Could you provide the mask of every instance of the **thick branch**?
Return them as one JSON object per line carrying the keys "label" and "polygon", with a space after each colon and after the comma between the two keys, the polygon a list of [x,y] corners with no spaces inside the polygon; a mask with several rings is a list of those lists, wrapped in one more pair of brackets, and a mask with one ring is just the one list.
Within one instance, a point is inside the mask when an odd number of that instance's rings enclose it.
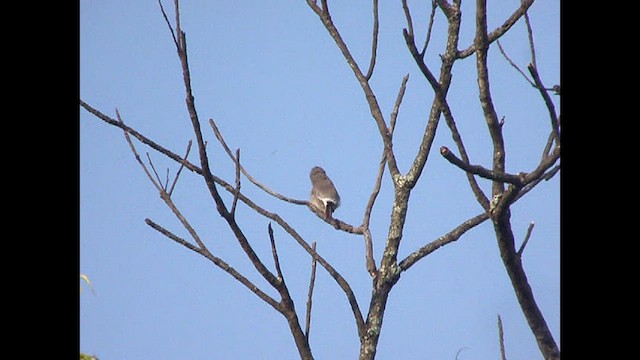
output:
{"label": "thick branch", "polygon": [[440,149],[440,154],[452,164],[467,172],[477,175],[486,179],[514,184],[521,187],[523,184],[524,175],[516,175],[505,173],[496,173],[479,165],[472,165],[465,162],[458,158],[446,147],[442,146]]}
{"label": "thick branch", "polygon": [[[486,0],[476,0],[476,34],[474,42],[476,49],[476,64],[478,76],[478,82],[480,101],[493,144],[493,172],[500,177],[505,171],[505,154],[504,141],[502,133],[502,128],[495,110],[491,96],[487,63],[489,42],[487,35],[487,15]],[[503,182],[497,181],[493,181],[492,192],[492,197],[496,196],[504,191]]]}
{"label": "thick branch", "polygon": [[[451,69],[454,59],[454,55],[458,37],[459,27],[459,17],[453,17],[450,23],[449,34],[449,41],[446,54],[443,58],[443,67],[441,71],[441,78],[438,82],[424,61],[423,56],[419,53],[415,43],[414,37],[407,31],[404,32],[405,40],[410,52],[419,68],[434,90],[436,97],[433,104],[429,122],[420,147],[420,151],[407,177],[409,179],[415,183],[426,162],[435,134],[439,117],[442,112],[446,122],[451,131],[452,137],[458,148],[465,162],[469,161],[464,145],[446,98],[446,92],[451,80]],[[477,200],[483,208],[488,209],[489,205],[489,201],[471,174],[466,174],[471,188]],[[404,9],[410,22],[410,16],[408,13],[408,7]]]}
{"label": "thick branch", "polygon": [[541,311],[536,303],[532,290],[530,286],[520,258],[515,251],[514,242],[514,238],[510,223],[508,211],[502,211],[498,217],[494,219],[494,226],[497,237],[500,254],[510,279],[520,306],[535,337],[539,347],[545,359],[560,359],[560,352]]}

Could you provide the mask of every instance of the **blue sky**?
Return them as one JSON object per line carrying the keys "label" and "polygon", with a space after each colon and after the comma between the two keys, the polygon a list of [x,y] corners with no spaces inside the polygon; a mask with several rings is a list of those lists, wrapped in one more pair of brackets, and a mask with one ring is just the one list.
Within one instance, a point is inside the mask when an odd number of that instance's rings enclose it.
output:
{"label": "blue sky", "polygon": [[[341,206],[334,216],[359,226],[375,177],[383,145],[361,89],[332,39],[304,0],[271,2],[182,1],[182,26],[187,35],[193,91],[214,174],[232,183],[235,169],[213,135],[207,119],[214,118],[231,149],[241,148],[241,161],[250,174],[274,190],[292,198],[307,199],[310,190],[309,171],[315,164],[324,167],[341,194]],[[209,261],[166,238],[143,223],[147,217],[185,238],[189,238],[136,162],[121,132],[80,108],[80,271],[91,279],[96,294],[83,290],[80,296],[80,349],[104,359],[252,359],[297,359],[298,354],[284,318]],[[453,359],[462,347],[458,359],[499,359],[497,314],[503,318],[507,357],[530,359],[542,358],[514,294],[500,258],[492,227],[487,221],[465,234],[460,240],[429,255],[403,274],[389,297],[377,359]],[[194,138],[185,104],[181,70],[174,45],[156,1],[80,1],[80,99],[115,118],[116,107],[127,124],[176,153],[183,154],[189,140]],[[400,1],[381,1],[378,59],[371,85],[388,121],[403,75],[411,74],[393,140],[400,171],[406,172],[417,152],[433,94],[407,50],[401,31],[406,24]],[[481,211],[463,173],[436,153],[440,145],[456,149],[447,127],[442,122],[422,178],[412,194],[403,240],[398,254],[401,259]],[[512,225],[519,244],[530,222],[536,223],[522,260],[536,299],[556,340],[560,341],[560,189],[558,176],[538,187],[512,207]],[[491,90],[498,116],[503,117],[508,172],[530,171],[537,165],[550,130],[547,110],[539,95],[492,46],[489,55]],[[309,242],[317,241],[318,251],[350,282],[365,317],[370,295],[370,278],[366,271],[362,237],[336,231],[302,206],[285,203],[266,194],[243,178],[242,191],[267,210],[280,214]],[[310,341],[315,359],[356,359],[360,342],[346,296],[319,265],[315,285]],[[176,203],[212,251],[273,296],[277,296],[255,270],[218,214],[201,178],[184,171],[173,194]],[[491,142],[479,103],[474,56],[456,63],[448,99],[472,162],[491,166]],[[559,1],[539,0],[530,8],[539,72],[547,87],[559,83]],[[341,2],[330,2],[332,17],[358,63],[366,71],[370,54],[371,6],[369,1]],[[303,323],[311,258],[280,228],[273,224],[281,265]],[[239,203],[237,213],[239,223],[262,260],[273,269],[267,230],[268,220]],[[393,190],[387,171],[371,220],[375,257],[379,261],[388,229]],[[520,22],[500,41],[510,57],[526,71],[530,56],[524,22]],[[445,20],[438,12],[426,61],[433,71],[440,69],[438,54],[443,52]],[[489,29],[499,26],[520,2],[489,1]],[[475,23],[473,1],[464,1],[460,49],[472,43]],[[141,144],[135,143],[144,160],[148,151],[159,173],[174,176],[178,165]],[[410,0],[417,39],[423,39],[428,19],[428,6]],[[490,195],[490,182],[480,179],[480,186]],[[197,164],[195,147],[188,159]],[[172,17],[173,4],[163,2]],[[233,197],[224,192],[223,197],[229,205]],[[560,110],[559,98],[554,95],[556,110]]]}

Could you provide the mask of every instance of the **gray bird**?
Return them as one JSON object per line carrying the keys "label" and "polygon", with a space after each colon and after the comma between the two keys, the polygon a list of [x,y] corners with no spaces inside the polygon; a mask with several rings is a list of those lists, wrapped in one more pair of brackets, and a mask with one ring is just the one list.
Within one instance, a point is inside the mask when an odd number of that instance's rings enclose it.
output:
{"label": "gray bird", "polygon": [[312,187],[310,201],[314,206],[324,212],[327,219],[332,219],[332,213],[340,206],[340,197],[334,185],[321,167],[316,166],[311,169],[310,176]]}

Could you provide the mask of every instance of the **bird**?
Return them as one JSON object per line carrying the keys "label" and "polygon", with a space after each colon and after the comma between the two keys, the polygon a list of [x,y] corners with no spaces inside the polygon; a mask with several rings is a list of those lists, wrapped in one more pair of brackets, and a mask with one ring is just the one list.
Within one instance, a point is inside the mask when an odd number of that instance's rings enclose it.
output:
{"label": "bird", "polygon": [[312,185],[310,203],[323,212],[327,219],[331,219],[333,212],[340,206],[340,197],[333,183],[326,174],[325,170],[318,166],[316,166],[311,169],[310,178]]}

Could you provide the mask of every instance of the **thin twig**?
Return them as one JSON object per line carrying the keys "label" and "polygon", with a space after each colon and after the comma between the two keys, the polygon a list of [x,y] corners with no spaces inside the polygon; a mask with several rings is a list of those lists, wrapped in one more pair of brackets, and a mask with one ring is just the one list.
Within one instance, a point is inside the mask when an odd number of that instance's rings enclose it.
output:
{"label": "thin twig", "polygon": [[[196,242],[201,250],[208,253],[209,251],[195,230],[182,214],[173,202],[171,198],[164,188],[162,188],[161,184],[155,181],[147,168],[142,161],[128,133],[125,130],[124,134],[125,138],[131,149],[134,156],[152,183],[159,192],[161,197],[163,200]],[[115,110],[120,123],[124,124],[117,109]]]}
{"label": "thin twig", "polygon": [[554,132],[552,131],[551,131],[548,138],[547,142],[543,150],[541,161],[543,161],[548,157],[554,142],[555,138]]}
{"label": "thin twig", "polygon": [[[127,131],[124,131],[124,135],[126,140],[129,145],[132,152],[136,160],[142,168],[145,173],[157,190],[162,193],[163,190],[159,183],[155,180],[145,165],[142,161]],[[116,114],[118,121],[121,125],[125,125],[123,121],[117,108],[116,110]]]}
{"label": "thin twig", "polygon": [[464,350],[468,350],[470,348],[468,347],[461,347],[456,353],[455,360],[458,360],[458,357],[460,353]]}
{"label": "thin twig", "polygon": [[402,0],[402,5],[405,16],[407,23],[408,29],[406,29],[407,32],[409,36],[413,37],[414,36],[414,32],[412,20],[409,8],[408,7],[406,0]]}
{"label": "thin twig", "polygon": [[158,182],[162,188],[166,190],[166,187],[162,187],[162,182],[154,166],[150,157],[149,153],[147,151],[146,155],[149,163],[155,175]]}
{"label": "thin twig", "polygon": [[168,26],[172,36],[174,43],[175,44],[178,49],[179,47],[178,40],[177,40],[173,27],[172,27],[165,11],[162,4],[161,0],[158,0],[158,3],[160,7],[162,14]]}
{"label": "thin twig", "polygon": [[373,25],[372,44],[372,48],[370,62],[368,70],[365,76],[366,80],[369,81],[373,73],[376,61],[377,48],[378,40],[379,20],[378,13],[378,0],[373,0],[373,18],[374,16]]}
{"label": "thin twig", "polygon": [[516,255],[520,258],[530,238],[534,225],[535,225],[533,221],[529,224],[524,240],[520,248],[517,252]]}
{"label": "thin twig", "polygon": [[503,326],[502,321],[500,315],[498,315],[498,322],[499,342],[500,346],[501,358],[502,360],[506,360],[506,356],[504,342],[504,337]]}
{"label": "thin twig", "polygon": [[240,148],[236,149],[235,164],[236,175],[235,180],[235,192],[232,204],[231,211],[231,216],[235,218],[235,212],[239,193],[240,193],[241,184],[240,177]]}
{"label": "thin twig", "polygon": [[435,0],[432,0],[432,7],[429,21],[427,33],[426,37],[425,42],[421,51],[421,57],[424,58],[430,39],[435,16],[435,11],[437,7],[437,4]]}
{"label": "thin twig", "polygon": [[182,161],[174,179],[170,189],[168,193],[170,197],[171,196],[176,185],[179,177],[183,168],[185,167],[187,157],[188,157],[192,144],[192,140],[189,140],[186,151],[185,155],[183,158],[184,160]]}
{"label": "thin twig", "polygon": [[542,82],[537,71],[537,69],[533,64],[529,64],[527,68],[532,76],[536,85],[536,87],[539,91],[546,105],[549,112],[552,129],[555,139],[557,145],[561,144],[560,143],[560,134],[559,121],[555,109],[553,102]]}
{"label": "thin twig", "polygon": [[511,66],[517,70],[525,79],[531,86],[535,87],[535,85],[533,81],[529,79],[529,78],[509,57],[506,53],[501,44],[499,40],[497,40],[497,44],[499,49],[501,53]]}
{"label": "thin twig", "polygon": [[[533,37],[533,31],[530,22],[528,14],[528,11],[525,10],[524,15],[525,22],[527,30],[531,54],[531,62],[533,66],[537,68],[535,50],[534,42]],[[521,0],[521,4],[523,4],[525,0]]]}
{"label": "thin twig", "polygon": [[270,222],[268,225],[268,232],[271,245],[272,253],[277,274],[278,274],[278,282],[282,282],[284,278],[281,269],[277,252],[276,247],[273,230]]}
{"label": "thin twig", "polygon": [[[312,256],[311,273],[306,306],[305,336],[306,336],[308,342],[309,338],[311,316],[312,302],[312,298],[315,282],[316,272],[316,268],[317,260],[315,256]],[[315,240],[312,244],[312,248],[315,253],[316,250],[316,244]]]}
{"label": "thin twig", "polygon": [[407,83],[409,79],[409,72],[403,78],[394,106],[390,115],[390,121],[389,132],[392,136],[395,128],[395,127],[400,106],[402,102],[405,92]]}

